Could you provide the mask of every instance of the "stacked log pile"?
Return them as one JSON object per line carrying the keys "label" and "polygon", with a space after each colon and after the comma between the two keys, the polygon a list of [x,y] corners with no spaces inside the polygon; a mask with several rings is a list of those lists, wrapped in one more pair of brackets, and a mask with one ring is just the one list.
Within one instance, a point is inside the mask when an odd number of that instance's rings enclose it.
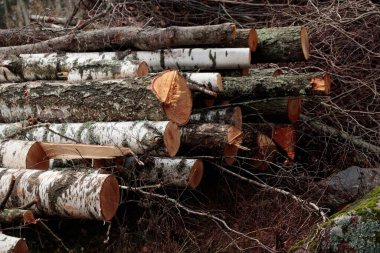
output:
{"label": "stacked log pile", "polygon": [[[279,152],[287,157],[287,162],[294,161],[296,140],[294,125],[300,115],[303,96],[325,95],[329,93],[331,82],[328,73],[288,74],[279,69],[257,69],[253,63],[303,61],[309,59],[309,42],[306,27],[290,27],[263,29],[237,29],[234,24],[226,23],[221,25],[186,27],[152,28],[118,27],[102,30],[93,30],[72,34],[50,38],[33,44],[17,45],[0,48],[1,61],[0,66],[0,165],[0,199],[11,199],[5,207],[16,210],[38,198],[38,203],[30,210],[37,215],[52,215],[65,217],[110,220],[115,215],[120,198],[118,181],[114,175],[100,169],[110,162],[125,173],[118,174],[130,183],[168,185],[186,188],[197,188],[202,178],[205,164],[198,158],[217,159],[227,165],[233,165],[239,158],[250,165],[249,169],[262,170],[268,168]],[[77,169],[64,168],[66,162],[56,162],[63,159],[79,160]],[[89,158],[93,169],[77,171]],[[126,51],[93,52],[125,47]],[[246,76],[225,76],[235,70]],[[14,176],[15,182],[7,198],[9,183]]]}

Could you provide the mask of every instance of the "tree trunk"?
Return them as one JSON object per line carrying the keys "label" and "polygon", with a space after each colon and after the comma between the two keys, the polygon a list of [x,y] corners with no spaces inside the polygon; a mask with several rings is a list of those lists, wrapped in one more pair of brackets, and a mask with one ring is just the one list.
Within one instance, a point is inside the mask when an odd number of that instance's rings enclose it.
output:
{"label": "tree trunk", "polygon": [[127,55],[125,59],[137,59],[141,61],[146,61],[149,66],[151,72],[161,71],[167,69],[176,69],[193,71],[198,70],[232,69],[238,69],[250,67],[250,52],[249,48],[183,48],[181,49],[164,49],[156,51],[134,51]]}
{"label": "tree trunk", "polygon": [[87,51],[94,51],[108,49],[119,49],[120,47],[133,48],[143,50],[154,50],[163,48],[167,48],[189,46],[214,45],[226,45],[233,44],[236,34],[236,28],[234,24],[228,23],[218,25],[201,26],[183,27],[179,27],[175,26],[166,28],[155,28],[149,27],[145,28],[133,27],[117,27],[87,31],[82,31],[78,33],[74,33],[32,44],[17,46],[0,48],[0,55],[14,55],[30,53],[42,53],[62,51],[80,52]]}
{"label": "tree trunk", "polygon": [[230,166],[235,161],[238,150],[242,141],[242,131],[232,125],[212,124],[207,123],[205,124],[193,124],[187,125],[181,128],[181,144],[180,153],[184,155],[194,156],[199,155],[201,156],[206,154],[213,156],[224,157],[225,162]]}
{"label": "tree trunk", "polygon": [[236,38],[234,42],[234,46],[240,48],[248,47],[253,52],[255,52],[257,48],[258,42],[258,35],[255,29],[253,28],[251,29],[237,29],[236,32]]}
{"label": "tree trunk", "polygon": [[222,80],[221,75],[218,73],[183,73],[183,76],[189,81],[197,84],[212,91],[219,92],[223,91]]}
{"label": "tree trunk", "polygon": [[36,219],[34,217],[33,212],[29,210],[13,209],[5,209],[1,211],[0,212],[0,223],[21,223],[25,224],[36,223]]}
{"label": "tree trunk", "polygon": [[309,46],[308,29],[305,27],[296,26],[294,27],[285,27],[269,28],[257,29],[258,40],[258,44],[257,49],[253,54],[253,63],[262,63],[285,62],[304,61],[309,59]]}
{"label": "tree trunk", "polygon": [[0,167],[12,168],[29,169],[49,169],[49,160],[45,152],[41,146],[37,142],[31,141],[7,140],[9,141],[2,141],[0,144]]}
{"label": "tree trunk", "polygon": [[74,143],[73,139],[80,143],[103,145],[111,145],[129,147],[135,154],[146,154],[160,156],[175,156],[180,146],[180,132],[177,125],[168,121],[160,121],[156,122],[148,121],[130,122],[99,122],[52,124],[49,125],[49,129],[43,126],[23,131],[23,127],[22,123],[4,124],[0,124],[0,140],[16,133],[21,133],[13,138],[38,141],[66,143]]}
{"label": "tree trunk", "polygon": [[29,252],[29,250],[25,240],[20,238],[9,236],[2,233],[0,233],[0,253],[25,253]]}
{"label": "tree trunk", "polygon": [[201,113],[192,114],[189,122],[190,124],[201,123],[211,123],[228,124],[234,126],[239,129],[242,129],[242,113],[240,107],[229,107],[231,108],[215,109],[210,109]]}
{"label": "tree trunk", "polygon": [[[180,125],[186,124],[190,116],[192,105],[192,96],[185,79],[176,71],[170,71],[157,76],[153,80],[149,78],[130,78],[122,80],[96,81],[81,83],[38,82],[15,84],[3,84],[0,88],[0,95],[3,99],[0,102],[1,109],[0,122],[17,122],[33,117],[37,118],[41,121],[58,122],[115,121],[152,120],[171,120]],[[152,81],[152,86],[148,86]]]}
{"label": "tree trunk", "polygon": [[144,162],[144,166],[138,169],[137,175],[136,179],[151,184],[156,183],[160,183],[166,185],[181,187],[189,187],[195,189],[199,184],[203,176],[203,164],[201,160],[195,159],[188,159],[174,158],[170,159],[166,158],[157,158],[157,157]]}
{"label": "tree trunk", "polygon": [[62,36],[66,34],[66,32],[59,30],[48,30],[41,28],[35,27],[37,28],[22,28],[4,29],[0,29],[0,47],[7,47],[35,43],[57,37]]}
{"label": "tree trunk", "polygon": [[256,100],[244,102],[237,104],[242,108],[243,120],[245,122],[259,122],[265,120],[265,121],[281,123],[295,123],[299,117],[300,113],[301,113],[302,99],[298,97],[289,97],[291,98],[284,97],[279,98],[271,99]]}
{"label": "tree trunk", "polygon": [[92,219],[105,220],[111,220],[115,213],[118,207],[120,198],[118,183],[115,177],[111,175],[86,173],[66,170],[62,171],[47,171],[16,169],[0,169],[0,199],[3,198],[7,190],[9,181],[12,176],[16,176],[16,182],[9,201],[7,203],[7,208],[12,208],[25,205],[38,198],[42,201],[33,207],[34,211],[41,214],[63,216],[63,217]]}
{"label": "tree trunk", "polygon": [[146,76],[149,70],[146,62],[142,61],[103,61],[96,64],[78,66],[71,69],[67,77],[67,81],[74,81],[95,80],[118,79],[129,77],[139,77]]}
{"label": "tree trunk", "polygon": [[317,94],[321,94],[328,95],[329,91],[330,91],[331,81],[329,74],[325,73],[309,73],[311,74],[291,75],[284,75],[275,77],[273,76],[267,76],[254,74],[254,75],[247,77],[241,77],[237,78],[233,77],[224,77],[222,81],[223,83],[223,92],[219,94],[220,98],[226,99],[249,98],[249,99],[256,98],[282,97],[287,96],[299,96]]}

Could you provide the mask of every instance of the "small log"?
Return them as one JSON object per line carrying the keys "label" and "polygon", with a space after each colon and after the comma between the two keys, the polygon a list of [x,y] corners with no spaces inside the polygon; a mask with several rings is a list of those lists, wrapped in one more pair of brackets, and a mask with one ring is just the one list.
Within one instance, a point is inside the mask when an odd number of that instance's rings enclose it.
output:
{"label": "small log", "polygon": [[5,209],[1,211],[0,212],[0,223],[16,223],[21,222],[25,224],[37,223],[36,222],[36,220],[31,210],[13,209]]}
{"label": "small log", "polygon": [[72,68],[69,72],[67,78],[68,81],[98,80],[115,79],[120,79],[128,77],[140,77],[148,75],[148,65],[143,61],[104,61],[97,63],[89,65],[83,65]]}
{"label": "small log", "polygon": [[0,122],[7,123],[21,121],[33,117],[37,118],[41,121],[56,122],[61,122],[112,121],[154,120],[155,121],[170,120],[180,125],[186,124],[190,117],[192,106],[192,95],[184,78],[176,71],[169,71],[156,76],[153,80],[149,77],[131,78],[120,80],[98,81],[75,83],[43,82],[23,83],[19,84],[9,83],[0,86],[0,96],[4,99],[0,101],[1,110],[0,115]]}
{"label": "small log", "polygon": [[105,220],[111,220],[115,214],[119,204],[120,197],[118,183],[115,177],[111,175],[101,174],[95,174],[72,171],[50,171],[15,169],[8,169],[2,168],[0,171],[0,199],[4,196],[7,186],[5,182],[9,182],[10,178],[13,174],[16,178],[15,188],[11,195],[11,201],[7,202],[7,208],[13,208],[27,204],[34,200],[37,196],[41,201],[34,206],[32,210],[39,214],[54,215],[65,217]]}
{"label": "small log", "polygon": [[168,48],[188,46],[213,45],[227,45],[232,44],[236,36],[236,28],[234,24],[228,23],[218,25],[180,27],[176,26],[165,28],[156,28],[148,27],[144,28],[136,27],[116,27],[101,29],[97,29],[89,31],[82,31],[78,33],[72,33],[59,37],[36,43],[19,46],[7,47],[0,48],[0,55],[13,55],[32,53],[42,53],[62,51],[70,52],[96,51],[111,48],[119,49],[121,47],[130,47],[142,50],[154,50],[164,48]]}
{"label": "small log", "polygon": [[25,169],[49,169],[49,159],[43,149],[38,142],[32,141],[9,140],[0,142],[0,167],[16,168]]}
{"label": "small log", "polygon": [[242,145],[250,150],[241,150],[239,156],[249,158],[242,161],[249,164],[248,168],[252,167],[256,170],[264,171],[268,168],[275,158],[277,153],[276,145],[273,141],[269,136],[258,131],[255,127],[255,125],[249,124],[243,124],[243,141]]}
{"label": "small log", "polygon": [[257,30],[253,28],[251,29],[237,29],[236,32],[236,38],[234,42],[234,46],[240,48],[248,47],[253,52],[255,52],[257,48],[258,44],[258,35],[256,31]]}
{"label": "small log", "polygon": [[302,99],[298,97],[288,97],[283,98],[267,99],[260,100],[256,100],[240,103],[239,106],[241,107],[243,116],[243,121],[250,122],[254,122],[265,121],[283,123],[295,123],[298,119],[301,113]]}
{"label": "small log", "polygon": [[304,61],[309,59],[309,50],[310,46],[309,43],[308,30],[306,27],[297,26],[293,27],[281,27],[257,29],[258,43],[257,50],[253,54],[253,58],[252,56],[253,63],[280,62],[285,62]]}
{"label": "small log", "polygon": [[78,142],[86,144],[109,145],[128,147],[136,154],[147,154],[159,156],[174,156],[178,151],[180,144],[180,132],[178,126],[174,123],[167,121],[159,121],[155,122],[151,121],[135,121],[130,122],[99,122],[52,124],[49,125],[49,128],[43,127],[37,127],[23,131],[23,123],[0,124],[0,139],[3,139],[10,135],[20,132],[15,138],[27,140],[61,143],[75,143],[74,140]]}
{"label": "small log", "polygon": [[179,153],[186,155],[207,155],[223,157],[226,163],[230,166],[235,161],[238,150],[242,141],[242,131],[237,128],[237,127],[229,125],[215,124],[205,123],[207,124],[190,124],[181,128],[181,147]]}
{"label": "small log", "polygon": [[[48,16],[34,15],[30,15],[29,18],[32,21],[34,21],[42,23],[46,23],[61,24],[65,25],[67,21],[67,18],[57,17]],[[69,23],[69,25],[74,26],[78,24],[79,21],[79,23],[83,22],[83,20],[75,18],[73,18]]]}
{"label": "small log", "polygon": [[282,97],[285,96],[294,96],[315,95],[319,94],[328,95],[330,90],[331,84],[330,74],[326,73],[313,73],[294,75],[268,76],[263,74],[253,74],[253,76],[240,78],[230,77],[223,77],[223,92],[220,93],[218,97],[225,99],[250,98],[248,99],[257,98]]}
{"label": "small log", "polygon": [[210,109],[206,111],[200,113],[196,113],[191,115],[189,123],[191,124],[202,123],[211,123],[228,124],[234,126],[239,129],[242,129],[242,113],[240,107],[230,107],[232,108],[214,109]]}
{"label": "small log", "polygon": [[25,253],[29,252],[28,246],[27,245],[25,239],[23,239],[6,235],[2,233],[0,233],[0,253]]}
{"label": "small log", "polygon": [[192,71],[197,70],[233,69],[249,68],[251,59],[249,48],[183,48],[181,49],[164,49],[157,51],[134,51],[127,55],[125,59],[137,59],[141,61],[146,61],[149,66],[151,72],[161,71],[167,69],[175,69]]}
{"label": "small log", "polygon": [[189,187],[195,189],[199,184],[203,176],[203,164],[201,160],[195,159],[186,159],[174,158],[170,159],[166,158],[159,158],[155,157],[149,161],[144,161],[145,165],[141,168],[137,174],[137,179],[142,181],[146,183],[160,183],[164,185],[168,185],[180,187]]}
{"label": "small log", "polygon": [[193,82],[203,87],[215,92],[222,92],[223,88],[221,75],[218,73],[182,73],[183,75],[188,81]]}

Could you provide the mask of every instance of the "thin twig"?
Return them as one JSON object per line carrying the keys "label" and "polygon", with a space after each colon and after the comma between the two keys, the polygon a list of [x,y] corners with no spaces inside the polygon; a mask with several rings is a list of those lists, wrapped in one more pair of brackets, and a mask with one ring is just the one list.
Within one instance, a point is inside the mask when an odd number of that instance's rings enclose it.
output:
{"label": "thin twig", "polygon": [[322,218],[324,222],[328,220],[327,216],[322,209],[312,202],[307,201],[302,199],[287,191],[262,183],[256,181],[245,177],[240,175],[225,168],[224,167],[212,162],[209,162],[212,164],[217,167],[221,170],[242,180],[252,184],[258,187],[275,192],[279,193],[286,196],[290,197],[296,201],[300,203],[305,204],[309,206],[313,209],[317,211],[318,213]]}
{"label": "thin twig", "polygon": [[96,15],[90,19],[87,20],[81,24],[77,26],[75,30],[80,30],[86,27],[95,21],[105,16],[111,9],[111,6],[108,2],[107,5],[104,11]]}
{"label": "thin twig", "polygon": [[16,179],[14,175],[12,175],[11,181],[7,192],[0,204],[0,211],[4,210],[6,204],[11,194],[15,184]]}
{"label": "thin twig", "polygon": [[[140,189],[135,188],[134,191],[141,193],[145,195],[150,196],[157,198],[163,199],[175,205],[176,207],[181,209],[185,211],[190,214],[196,215],[209,218],[210,219],[219,225],[220,225],[229,231],[240,236],[256,242],[259,245],[268,252],[275,253],[275,251],[270,248],[262,243],[256,238],[249,236],[230,227],[226,222],[226,221],[216,216],[209,213],[198,211],[193,210],[183,205],[176,200],[165,195],[162,195],[154,193],[144,191]],[[131,190],[132,188],[124,186],[120,186],[121,189]]]}
{"label": "thin twig", "polygon": [[215,97],[217,97],[217,93],[206,88],[201,86],[202,85],[196,84],[196,83],[192,81],[193,82],[188,81],[188,85],[189,89],[202,92],[202,93]]}
{"label": "thin twig", "polygon": [[36,204],[40,201],[38,197],[35,198],[35,199],[28,203],[24,205],[19,207],[18,209],[28,209],[32,207],[32,206]]}

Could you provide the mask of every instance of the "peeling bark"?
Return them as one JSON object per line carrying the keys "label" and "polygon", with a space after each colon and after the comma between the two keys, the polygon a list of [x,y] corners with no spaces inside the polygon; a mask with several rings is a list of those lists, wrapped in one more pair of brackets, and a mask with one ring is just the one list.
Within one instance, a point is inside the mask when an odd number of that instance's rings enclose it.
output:
{"label": "peeling bark", "polygon": [[110,220],[116,212],[120,198],[118,184],[116,178],[110,175],[86,173],[73,171],[48,171],[15,169],[8,169],[2,168],[0,171],[0,199],[4,197],[8,187],[7,183],[12,176],[16,176],[16,183],[6,207],[11,208],[26,205],[38,197],[41,201],[36,204],[32,209],[36,213],[48,215],[55,215],[64,217],[106,220]]}

